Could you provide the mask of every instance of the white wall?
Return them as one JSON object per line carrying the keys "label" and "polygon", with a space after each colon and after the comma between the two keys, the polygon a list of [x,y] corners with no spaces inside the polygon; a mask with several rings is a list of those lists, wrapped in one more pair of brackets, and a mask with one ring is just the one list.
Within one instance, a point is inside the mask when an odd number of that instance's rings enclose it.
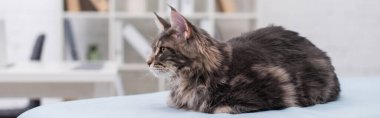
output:
{"label": "white wall", "polygon": [[5,37],[4,21],[3,17],[4,19],[5,5],[3,2],[3,1],[0,0],[0,65],[5,62],[6,57],[4,56],[6,56],[5,51]]}
{"label": "white wall", "polygon": [[380,0],[258,0],[258,26],[263,27],[269,24],[281,25],[288,29],[294,30],[305,36],[320,48],[328,53],[332,60],[338,74],[338,76],[367,76],[380,75]]}
{"label": "white wall", "polygon": [[6,60],[5,61],[6,57],[5,42],[5,36],[4,25],[4,21],[0,19],[0,66],[3,62],[4,64]]}
{"label": "white wall", "polygon": [[62,30],[62,11],[61,13],[62,7],[60,0],[1,0],[3,5],[2,6],[5,10],[4,14],[5,20],[5,28],[7,45],[7,62],[18,62],[29,61],[34,43],[38,35],[42,33],[46,34],[45,44],[44,44],[42,61],[48,62],[61,61],[62,59]]}

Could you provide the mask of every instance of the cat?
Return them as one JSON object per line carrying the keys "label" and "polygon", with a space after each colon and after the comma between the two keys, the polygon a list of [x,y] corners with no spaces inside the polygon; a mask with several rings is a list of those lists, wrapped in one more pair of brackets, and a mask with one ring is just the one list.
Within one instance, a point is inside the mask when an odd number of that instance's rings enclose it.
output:
{"label": "cat", "polygon": [[285,29],[279,26],[270,26],[243,34],[228,41],[224,42],[219,41],[213,38],[204,30],[192,24],[172,7],[170,24],[155,13],[157,24],[162,31],[154,40],[152,44],[152,53],[147,61],[150,70],[156,77],[161,78],[168,79],[170,88],[170,94],[167,101],[168,105],[175,108],[208,113],[229,113],[234,114],[252,112],[267,110],[274,110],[283,109],[289,107],[303,107],[335,101],[339,96],[340,90],[340,86],[329,57],[308,40],[300,36],[296,32]]}

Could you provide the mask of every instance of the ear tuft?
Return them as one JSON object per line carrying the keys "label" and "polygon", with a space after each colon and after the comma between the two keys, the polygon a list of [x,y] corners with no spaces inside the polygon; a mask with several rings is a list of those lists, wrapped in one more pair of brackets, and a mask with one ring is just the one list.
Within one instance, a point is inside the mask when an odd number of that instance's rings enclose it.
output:
{"label": "ear tuft", "polygon": [[155,22],[157,26],[160,30],[166,30],[170,28],[172,26],[170,24],[161,17],[155,12],[153,12],[156,17]]}
{"label": "ear tuft", "polygon": [[168,5],[173,13],[173,11],[177,11],[175,8],[169,5]]}

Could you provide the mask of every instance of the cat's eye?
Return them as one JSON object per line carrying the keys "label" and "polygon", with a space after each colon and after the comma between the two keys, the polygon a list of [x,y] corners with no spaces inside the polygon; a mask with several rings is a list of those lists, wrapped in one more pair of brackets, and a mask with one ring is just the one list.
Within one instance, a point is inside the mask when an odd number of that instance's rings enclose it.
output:
{"label": "cat's eye", "polygon": [[167,49],[168,48],[162,47],[160,48],[160,52],[165,52]]}

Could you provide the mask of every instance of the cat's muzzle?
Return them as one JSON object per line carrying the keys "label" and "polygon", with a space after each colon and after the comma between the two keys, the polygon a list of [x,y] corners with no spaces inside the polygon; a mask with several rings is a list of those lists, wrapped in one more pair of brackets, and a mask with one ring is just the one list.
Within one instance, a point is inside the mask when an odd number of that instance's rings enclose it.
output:
{"label": "cat's muzzle", "polygon": [[174,76],[175,74],[174,70],[173,72],[172,70],[160,65],[153,65],[153,64],[149,66],[149,70],[152,72],[155,77],[162,79],[168,79]]}

